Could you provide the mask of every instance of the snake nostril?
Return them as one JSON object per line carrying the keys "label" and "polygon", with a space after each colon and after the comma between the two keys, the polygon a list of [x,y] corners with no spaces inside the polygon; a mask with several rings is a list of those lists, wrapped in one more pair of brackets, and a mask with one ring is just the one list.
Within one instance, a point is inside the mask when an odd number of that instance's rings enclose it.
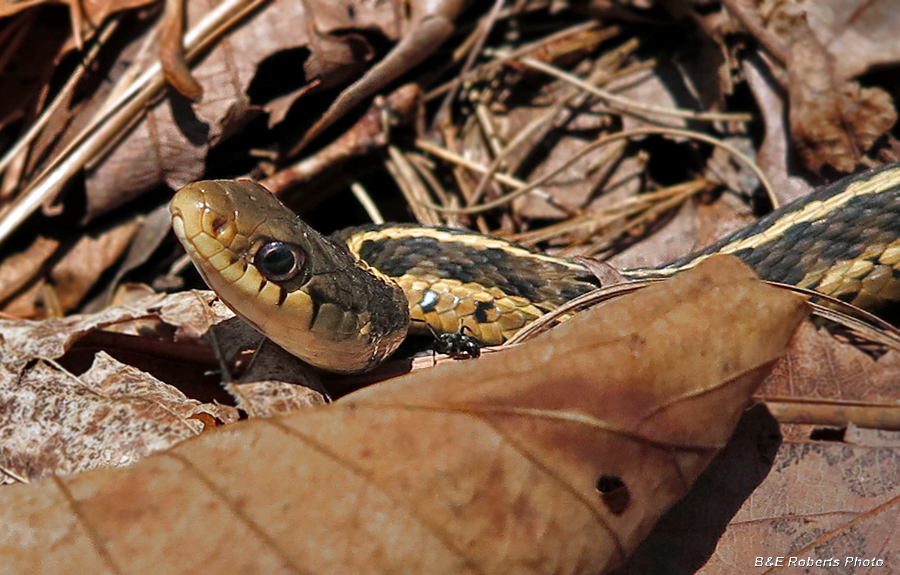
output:
{"label": "snake nostril", "polygon": [[219,235],[226,227],[228,223],[228,219],[223,217],[219,216],[213,219],[212,224],[212,230],[214,234]]}

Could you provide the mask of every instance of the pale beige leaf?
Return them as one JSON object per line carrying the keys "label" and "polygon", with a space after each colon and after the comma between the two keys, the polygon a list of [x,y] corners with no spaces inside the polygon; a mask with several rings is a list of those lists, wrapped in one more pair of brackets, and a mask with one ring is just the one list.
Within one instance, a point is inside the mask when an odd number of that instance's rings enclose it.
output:
{"label": "pale beige leaf", "polygon": [[54,364],[42,361],[14,376],[5,370],[0,371],[0,435],[4,438],[0,458],[0,472],[18,479],[33,480],[53,475],[64,475],[91,469],[128,465],[153,452],[167,448],[204,430],[204,422],[193,417],[199,413],[228,417],[228,409],[191,400],[178,391],[147,374],[117,361],[104,353],[99,353],[91,369],[77,377]]}
{"label": "pale beige leaf", "polygon": [[878,66],[895,64],[900,58],[900,46],[897,41],[897,31],[900,27],[900,17],[892,0],[820,0],[803,4],[811,27],[835,60],[835,76],[841,80],[847,80]]}
{"label": "pale beige leaf", "polygon": [[[58,362],[77,341],[99,329],[142,321],[143,331],[148,332],[146,321],[159,315],[154,309],[160,304],[160,297],[151,297],[138,304],[113,308],[97,314],[39,321],[0,320],[0,433],[4,439],[0,455],[0,474],[13,480],[26,481],[54,474],[66,474],[101,467],[125,465],[203,431],[207,423],[234,422],[238,411],[228,406],[205,404],[187,397],[175,388],[138,369],[121,363],[102,352],[95,356],[91,368],[80,374],[71,373]],[[169,301],[191,299],[202,303],[202,298],[185,294],[163,300],[162,307]]]}
{"label": "pale beige leaf", "polygon": [[228,384],[227,390],[237,399],[237,407],[248,414],[248,417],[270,417],[283,414],[302,409],[323,405],[327,402],[323,394],[303,385],[298,385],[277,380],[265,380],[249,383]]}

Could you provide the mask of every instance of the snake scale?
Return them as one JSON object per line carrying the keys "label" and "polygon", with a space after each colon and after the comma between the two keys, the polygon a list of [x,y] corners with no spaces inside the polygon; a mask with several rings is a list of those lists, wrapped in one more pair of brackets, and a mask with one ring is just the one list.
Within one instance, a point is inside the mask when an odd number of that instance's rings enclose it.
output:
{"label": "snake scale", "polygon": [[[485,344],[499,344],[536,318],[597,287],[599,282],[586,267],[575,261],[539,253],[498,238],[454,229],[401,224],[373,225],[343,230],[328,238],[317,233],[261,186],[247,180],[218,180],[190,183],[175,194],[170,204],[174,231],[207,284],[241,317],[285,349],[313,365],[335,372],[357,372],[372,368],[394,352],[411,328],[426,324],[439,333],[458,333],[464,328]],[[891,164],[837,181],[786,205],[706,249],[658,268],[622,271],[627,278],[665,277],[693,266],[715,253],[733,254],[752,266],[761,278],[813,289],[875,312],[900,298],[900,164]]]}

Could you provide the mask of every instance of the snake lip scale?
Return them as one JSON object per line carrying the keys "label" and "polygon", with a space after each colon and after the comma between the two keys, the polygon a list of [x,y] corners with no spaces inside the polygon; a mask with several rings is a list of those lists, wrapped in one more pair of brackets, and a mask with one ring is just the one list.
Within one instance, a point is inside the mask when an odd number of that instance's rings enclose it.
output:
{"label": "snake lip scale", "polygon": [[[371,369],[391,354],[411,331],[429,330],[439,334],[469,334],[483,344],[497,345],[545,313],[598,286],[598,281],[586,267],[575,261],[543,254],[495,237],[455,229],[407,224],[371,225],[343,230],[330,237],[321,236],[258,184],[248,180],[214,180],[191,183],[175,193],[170,205],[174,230],[204,280],[234,312],[286,350],[317,367],[336,372],[357,372]],[[748,263],[761,278],[813,289],[875,312],[900,298],[900,162],[857,174],[823,187],[779,209],[708,248],[661,267],[621,271],[626,278],[665,277],[691,267],[714,254],[733,254]]]}

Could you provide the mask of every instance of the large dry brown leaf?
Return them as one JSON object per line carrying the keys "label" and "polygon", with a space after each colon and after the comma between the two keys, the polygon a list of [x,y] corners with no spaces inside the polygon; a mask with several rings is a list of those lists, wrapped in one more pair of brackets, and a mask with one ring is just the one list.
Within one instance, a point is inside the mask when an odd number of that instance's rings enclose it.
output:
{"label": "large dry brown leaf", "polygon": [[[810,440],[810,425],[781,425],[757,408],[747,415],[729,445],[714,461],[688,494],[661,522],[618,575],[655,575],[696,572],[706,575],[752,572],[760,556],[762,573],[898,573],[893,559],[898,551],[896,532],[900,486],[900,433],[858,428],[851,422],[859,420],[869,425],[896,421],[898,386],[900,379],[900,355],[891,351],[876,360],[855,347],[841,342],[826,331],[804,321],[796,333],[786,354],[780,359],[756,395],[780,421],[815,422],[848,426],[842,442]],[[886,562],[881,568],[873,569],[872,559]],[[826,436],[841,437],[834,428]]]}
{"label": "large dry brown leaf", "polygon": [[334,405],[293,416],[241,423],[201,436],[123,470],[91,472],[27,486],[13,486],[0,491],[0,559],[9,572],[174,573],[598,573],[616,565],[647,534],[657,517],[677,499],[727,439],[749,396],[786,344],[806,307],[794,296],[762,284],[737,259],[716,257],[675,279],[584,313],[519,348],[413,374],[351,395]]}
{"label": "large dry brown leaf", "polygon": [[[649,536],[644,540],[621,568],[614,571],[615,575],[691,575],[708,562],[734,514],[761,483],[769,472],[780,442],[778,422],[774,420],[763,405],[758,404],[745,412],[729,442],[697,479],[687,494],[660,519]],[[731,565],[733,574],[754,573],[748,566],[737,563]]]}

